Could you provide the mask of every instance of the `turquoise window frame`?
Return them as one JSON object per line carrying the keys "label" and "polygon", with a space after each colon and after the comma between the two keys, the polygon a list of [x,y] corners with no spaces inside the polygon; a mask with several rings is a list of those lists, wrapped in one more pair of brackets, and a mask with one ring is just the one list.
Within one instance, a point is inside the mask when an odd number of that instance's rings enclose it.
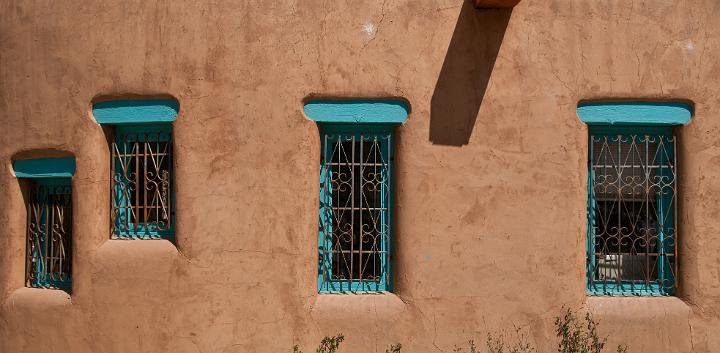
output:
{"label": "turquoise window frame", "polygon": [[[661,285],[657,283],[642,285],[631,283],[604,283],[593,279],[596,266],[595,249],[595,236],[594,232],[596,224],[595,215],[597,204],[594,194],[594,184],[595,178],[592,166],[593,151],[592,146],[592,136],[645,135],[662,136],[667,139],[674,139],[671,125],[655,124],[638,125],[617,124],[613,125],[589,125],[588,175],[587,192],[587,233],[586,256],[587,260],[586,271],[586,286],[587,294],[591,296],[669,296],[675,294],[677,273],[673,270],[666,256],[661,257],[662,261],[658,260],[657,279],[664,281],[669,281],[668,285]],[[676,222],[676,197],[677,190],[673,190],[672,194],[658,193],[657,198],[657,220],[666,223]],[[677,241],[677,229],[672,227],[673,234],[665,234],[663,224],[658,224],[658,241],[665,246],[659,247],[659,253],[663,255],[670,253],[676,254],[675,249]],[[671,150],[666,163],[675,158],[675,151]],[[668,244],[663,241],[665,237],[672,238],[673,242]],[[667,172],[664,168],[660,173]],[[662,213],[668,210],[664,217]],[[674,258],[676,266],[678,259]],[[676,178],[673,183],[677,185]]]}
{"label": "turquoise window frame", "polygon": [[327,158],[332,155],[332,149],[334,145],[321,141],[320,179],[320,213],[318,247],[319,260],[318,273],[318,293],[332,293],[385,292],[392,291],[392,238],[393,200],[394,180],[393,176],[395,124],[373,124],[321,123],[320,128],[321,138],[327,135],[341,135],[345,137],[353,137],[357,139],[366,136],[389,135],[387,146],[382,146],[382,156],[387,162],[387,186],[381,189],[381,205],[386,211],[380,218],[381,228],[387,230],[386,241],[381,241],[380,254],[381,273],[379,281],[332,279],[332,272],[333,267],[332,255],[329,251],[332,247],[332,193],[328,191],[328,181],[331,177],[331,171],[327,166]]}
{"label": "turquoise window frame", "polygon": [[[113,183],[112,201],[113,211],[113,228],[112,237],[118,239],[163,239],[175,241],[175,202],[170,203],[170,212],[172,221],[167,229],[160,229],[149,227],[146,223],[121,224],[122,219],[131,219],[131,210],[125,206],[130,205],[130,201],[125,197],[122,186],[118,183]],[[132,149],[131,145],[138,141],[160,142],[173,143],[173,126],[168,123],[154,124],[126,124],[114,126],[114,142],[118,148]],[[170,199],[175,200],[175,179],[171,176]],[[116,171],[121,169],[119,158],[113,158],[112,162]],[[174,159],[169,166],[171,175],[174,176]],[[123,212],[115,212],[116,208],[126,207]],[[122,140],[121,136],[136,136],[126,140]],[[112,179],[117,177],[113,174]]]}
{"label": "turquoise window frame", "polygon": [[[60,280],[51,280],[46,268],[43,268],[40,253],[32,254],[38,264],[38,268],[34,279],[31,284],[31,287],[48,288],[56,288],[70,292],[72,287],[72,248],[71,255],[67,259],[70,263],[70,273],[62,275]],[[69,194],[72,195],[72,191],[71,178],[67,177],[40,177],[30,179],[38,188],[33,188],[33,192],[39,193],[37,190],[43,190],[45,193],[41,195],[39,194],[33,195],[39,200],[46,200],[48,196],[58,194],[68,194],[68,192],[60,192],[60,190],[69,190]],[[40,248],[45,248],[48,236],[47,232],[44,238],[38,240]],[[48,209],[44,207],[41,212],[40,218],[46,218]]]}

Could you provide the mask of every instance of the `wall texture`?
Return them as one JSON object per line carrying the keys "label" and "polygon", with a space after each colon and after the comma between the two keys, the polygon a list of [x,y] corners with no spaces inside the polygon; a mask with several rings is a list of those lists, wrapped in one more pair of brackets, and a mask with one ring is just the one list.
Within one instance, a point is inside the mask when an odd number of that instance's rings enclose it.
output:
{"label": "wall texture", "polygon": [[[597,313],[604,334],[612,334],[610,344],[629,343],[631,352],[720,352],[720,205],[715,201],[720,192],[720,62],[720,2],[713,0],[525,0],[512,10],[476,10],[458,0],[315,1],[262,1],[106,0],[25,1],[4,0],[0,8],[0,352],[177,352],[286,352],[296,343],[308,348],[326,334],[345,333],[344,353],[382,352],[389,343],[402,342],[405,352],[450,352],[454,345],[517,325],[528,328],[532,340],[545,351],[553,351],[552,319],[564,305]],[[587,130],[574,113],[579,99],[628,98],[691,99],[697,108],[692,123],[679,129],[681,180],[680,288],[678,298],[586,298],[584,272]],[[302,99],[312,96],[405,97],[413,107],[409,119],[397,132],[394,293],[378,295],[316,295],[319,134],[316,125],[302,115]],[[175,125],[177,189],[177,242],[109,240],[109,148],[102,130],[89,113],[93,98],[135,95],[174,95],[182,106]],[[71,297],[59,291],[24,288],[25,210],[18,180],[12,175],[11,158],[66,150],[78,159],[74,187],[74,289]]]}

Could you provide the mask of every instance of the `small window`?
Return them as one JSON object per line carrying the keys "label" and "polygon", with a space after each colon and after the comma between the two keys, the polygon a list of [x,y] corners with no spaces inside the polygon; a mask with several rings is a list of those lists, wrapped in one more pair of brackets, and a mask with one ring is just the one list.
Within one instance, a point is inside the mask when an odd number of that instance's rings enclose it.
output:
{"label": "small window", "polygon": [[72,260],[72,198],[70,178],[59,178],[57,179],[38,179],[30,182],[27,205],[26,285],[30,287],[49,288],[57,288],[69,291],[71,286]]}
{"label": "small window", "polygon": [[319,241],[320,261],[319,286],[321,292],[369,292],[386,291],[389,287],[389,260],[391,229],[391,211],[393,144],[393,126],[374,126],[332,125],[321,127],[322,148],[321,159],[320,237]]}
{"label": "small window", "polygon": [[155,125],[120,125],[115,127],[111,149],[112,157],[112,214],[113,236],[117,238],[155,239],[174,239],[174,203],[172,126],[168,124],[157,124]]}
{"label": "small window", "polygon": [[670,295],[674,293],[677,275],[676,245],[677,195],[676,140],[670,127],[626,126],[619,127],[601,126],[590,126],[589,153],[587,284],[589,295]]}
{"label": "small window", "polygon": [[41,158],[13,161],[13,169],[16,177],[24,180],[22,186],[26,202],[27,221],[26,226],[26,250],[25,283],[26,287],[62,289],[70,293],[72,285],[72,240],[73,236],[72,227],[73,216],[71,179],[75,172],[75,158]]}

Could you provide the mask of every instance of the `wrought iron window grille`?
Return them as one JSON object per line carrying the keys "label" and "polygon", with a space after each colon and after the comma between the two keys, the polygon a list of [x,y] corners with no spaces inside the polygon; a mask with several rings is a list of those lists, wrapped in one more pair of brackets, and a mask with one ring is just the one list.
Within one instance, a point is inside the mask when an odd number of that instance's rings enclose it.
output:
{"label": "wrought iron window grille", "polygon": [[390,290],[390,246],[392,209],[391,205],[392,192],[393,126],[380,126],[374,127],[347,125],[333,126],[321,128],[321,161],[319,239],[319,263],[318,284],[320,292],[378,292]]}
{"label": "wrought iron window grille", "polygon": [[117,126],[111,148],[112,202],[112,237],[122,239],[174,239],[174,195],[172,127],[168,124],[162,125]]}
{"label": "wrought iron window grille", "polygon": [[652,127],[624,128],[592,127],[590,131],[588,201],[587,286],[589,295],[651,296],[674,294],[677,275],[677,204],[677,182],[676,139],[670,128]]}
{"label": "wrought iron window grille", "polygon": [[69,292],[71,288],[72,262],[72,192],[69,178],[39,179],[30,183],[27,201],[27,233],[26,256],[26,287],[62,289]]}

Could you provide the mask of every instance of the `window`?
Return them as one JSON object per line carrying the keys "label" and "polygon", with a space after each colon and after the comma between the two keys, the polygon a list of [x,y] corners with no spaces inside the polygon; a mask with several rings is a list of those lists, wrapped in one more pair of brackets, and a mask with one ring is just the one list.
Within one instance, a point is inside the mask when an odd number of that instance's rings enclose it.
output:
{"label": "window", "polygon": [[669,126],[590,126],[589,149],[587,288],[590,295],[670,295],[674,293],[677,275],[676,244],[677,229],[676,224],[677,217],[676,196],[677,192],[676,139]]}
{"label": "window", "polygon": [[321,155],[319,262],[319,288],[321,292],[370,292],[385,291],[389,289],[389,261],[391,226],[391,213],[393,126],[343,125],[331,125],[321,127],[322,150]]}
{"label": "window", "polygon": [[112,213],[113,237],[120,238],[151,239],[155,238],[170,239],[174,238],[174,215],[172,126],[168,124],[157,124],[153,125],[119,125],[115,127],[114,136],[111,149],[112,157]]}
{"label": "window", "polygon": [[318,289],[320,293],[347,292],[379,292],[391,290],[392,219],[394,132],[395,126],[406,121],[409,113],[409,106],[403,100],[328,100],[320,99],[306,102],[304,108],[305,115],[319,124],[321,146],[320,177]]}
{"label": "window", "polygon": [[72,194],[71,179],[75,171],[75,158],[41,158],[13,161],[13,169],[16,177],[26,180],[23,184],[27,215],[26,232],[26,250],[25,285],[29,287],[62,289],[70,293],[72,282]]}
{"label": "window", "polygon": [[179,104],[175,99],[141,99],[139,100],[113,100],[94,103],[92,109],[94,117],[99,124],[108,127],[104,130],[110,132],[111,170],[111,237],[118,239],[166,239],[174,241],[175,235],[175,201],[173,138],[173,123],[178,116]]}
{"label": "window", "polygon": [[59,178],[57,179],[38,179],[30,183],[27,206],[26,285],[32,287],[70,289],[71,285],[72,261],[72,200],[70,178]]}

